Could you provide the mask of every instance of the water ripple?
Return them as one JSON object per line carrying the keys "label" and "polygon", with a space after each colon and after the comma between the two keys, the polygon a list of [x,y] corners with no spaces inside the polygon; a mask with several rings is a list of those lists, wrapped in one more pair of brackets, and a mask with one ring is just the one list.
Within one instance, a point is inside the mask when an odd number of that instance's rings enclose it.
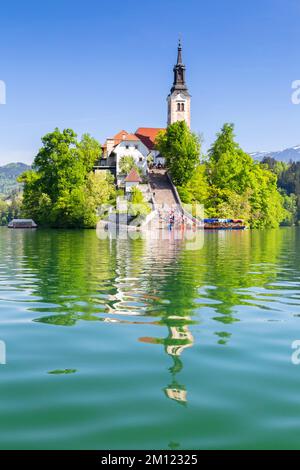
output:
{"label": "water ripple", "polygon": [[0,366],[0,448],[89,448],[94,449],[113,448],[300,448],[295,436],[300,429],[299,369],[291,363],[292,344],[300,332],[300,230],[286,229],[258,232],[206,234],[203,250],[190,251],[183,241],[120,240],[98,240],[93,231],[39,231],[33,232],[0,230],[0,336],[7,344],[7,366]]}

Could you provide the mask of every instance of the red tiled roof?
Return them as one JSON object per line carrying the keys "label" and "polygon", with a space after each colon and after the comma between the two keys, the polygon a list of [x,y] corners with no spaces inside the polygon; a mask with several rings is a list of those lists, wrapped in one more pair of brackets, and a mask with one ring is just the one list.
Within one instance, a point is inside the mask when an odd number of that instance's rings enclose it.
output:
{"label": "red tiled roof", "polygon": [[127,135],[128,133],[127,131],[123,130],[122,130],[114,136],[113,139],[117,140],[122,139],[123,134],[124,135]]}
{"label": "red tiled roof", "polygon": [[135,182],[139,183],[143,181],[142,180],[135,168],[132,168],[132,169],[125,179],[125,182],[135,183]]}
{"label": "red tiled roof", "polygon": [[115,140],[115,145],[117,145],[121,143],[123,141],[137,141],[139,140],[137,136],[135,134],[131,134],[124,130],[122,130],[113,137],[114,142]]}
{"label": "red tiled roof", "polygon": [[159,132],[164,131],[166,130],[163,128],[144,128],[140,127],[135,133],[135,134],[143,143],[149,150],[153,150],[155,146],[155,140]]}

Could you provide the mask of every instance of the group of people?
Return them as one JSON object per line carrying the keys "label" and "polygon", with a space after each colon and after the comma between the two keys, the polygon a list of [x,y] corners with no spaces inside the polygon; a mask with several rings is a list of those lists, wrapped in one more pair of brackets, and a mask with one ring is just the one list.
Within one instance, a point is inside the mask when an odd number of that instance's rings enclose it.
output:
{"label": "group of people", "polygon": [[153,163],[150,165],[150,169],[164,169],[167,167],[164,164],[160,163]]}
{"label": "group of people", "polygon": [[159,217],[160,221],[165,223],[171,232],[174,228],[184,230],[193,228],[192,225],[193,225],[191,221],[186,217],[184,215],[180,210],[176,209],[177,210],[171,209],[163,209],[159,210]]}

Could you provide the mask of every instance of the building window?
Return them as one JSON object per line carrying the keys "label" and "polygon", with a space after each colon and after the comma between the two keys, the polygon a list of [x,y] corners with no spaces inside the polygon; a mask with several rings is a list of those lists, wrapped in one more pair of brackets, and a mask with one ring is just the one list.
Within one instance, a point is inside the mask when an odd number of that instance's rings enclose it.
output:
{"label": "building window", "polygon": [[180,103],[177,103],[177,111],[180,111],[181,109]]}
{"label": "building window", "polygon": [[184,111],[185,109],[184,103],[181,103],[181,111]]}
{"label": "building window", "polygon": [[141,156],[139,159],[139,162],[142,162],[143,160],[143,158]]}
{"label": "building window", "polygon": [[139,146],[138,148],[138,145],[135,145],[135,149],[138,150]]}
{"label": "building window", "polygon": [[126,145],[126,149],[128,150],[129,149],[129,145]]}

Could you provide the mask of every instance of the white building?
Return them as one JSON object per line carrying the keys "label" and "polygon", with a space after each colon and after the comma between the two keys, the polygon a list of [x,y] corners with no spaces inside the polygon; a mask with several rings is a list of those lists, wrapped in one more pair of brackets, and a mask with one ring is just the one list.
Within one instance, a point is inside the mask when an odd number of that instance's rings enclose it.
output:
{"label": "white building", "polygon": [[150,156],[151,156],[153,160],[153,164],[157,165],[159,164],[163,165],[165,164],[165,160],[155,148],[155,144],[156,138],[160,132],[162,132],[166,130],[167,129],[161,128],[154,128],[140,127],[135,133],[135,134],[144,144],[147,148]]}
{"label": "white building", "polygon": [[148,165],[149,159],[152,159],[155,164],[164,163],[164,159],[160,157],[159,153],[155,148],[155,139],[158,133],[165,129],[157,128],[139,128],[135,134],[131,134],[124,130],[121,131],[113,137],[107,139],[102,149],[103,153],[102,158],[103,166],[116,166],[116,177],[123,176],[120,168],[123,157],[132,157],[134,160],[137,167],[141,170],[142,174],[146,175],[148,171]]}
{"label": "white building", "polygon": [[102,149],[103,151],[103,159],[109,161],[116,166],[116,171],[118,176],[120,173],[120,164],[123,157],[129,157],[129,156],[133,158],[137,167],[141,170],[143,174],[147,174],[147,157],[149,153],[148,149],[140,140],[135,134],[130,134],[126,131],[122,130],[112,138],[107,139],[105,144]]}

